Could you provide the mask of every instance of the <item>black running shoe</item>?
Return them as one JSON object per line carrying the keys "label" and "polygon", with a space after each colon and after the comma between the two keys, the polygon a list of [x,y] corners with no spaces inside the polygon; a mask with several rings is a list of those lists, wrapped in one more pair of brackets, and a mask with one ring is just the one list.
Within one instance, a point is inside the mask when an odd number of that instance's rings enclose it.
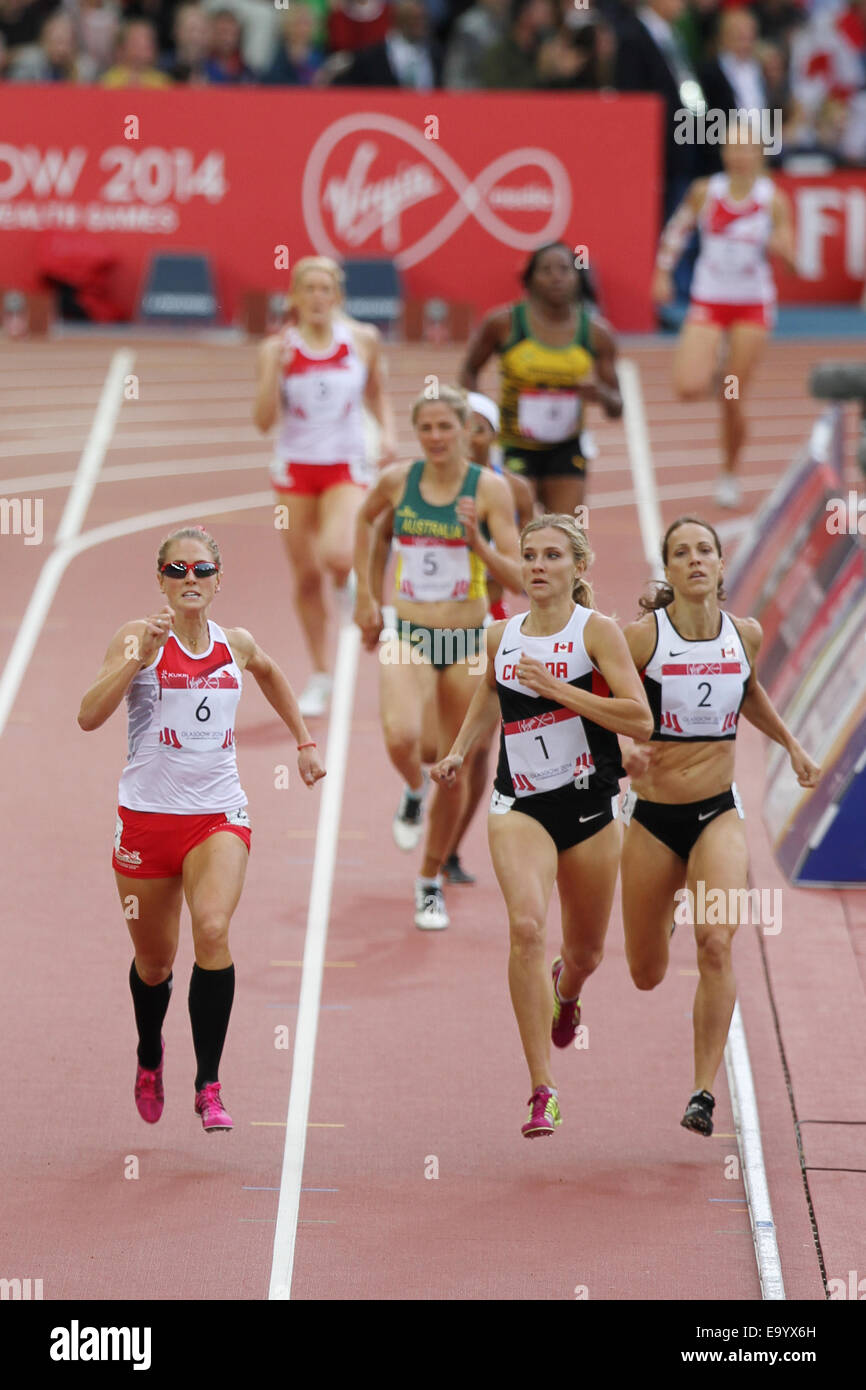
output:
{"label": "black running shoe", "polygon": [[712,1117],[715,1104],[715,1099],[710,1093],[704,1090],[693,1092],[681,1122],[682,1126],[705,1136],[711,1135],[713,1131],[713,1121]]}
{"label": "black running shoe", "polygon": [[449,883],[456,884],[472,884],[476,883],[476,878],[464,870],[458,855],[454,852],[446,861],[443,867],[443,872]]}

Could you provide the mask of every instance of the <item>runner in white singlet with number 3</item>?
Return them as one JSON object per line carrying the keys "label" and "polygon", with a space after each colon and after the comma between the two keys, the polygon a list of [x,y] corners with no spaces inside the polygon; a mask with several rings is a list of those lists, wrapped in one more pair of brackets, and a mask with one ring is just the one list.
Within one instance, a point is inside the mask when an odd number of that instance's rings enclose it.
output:
{"label": "runner in white singlet with number 3", "polygon": [[375,468],[368,467],[364,405],[379,425],[379,463],[388,463],[395,457],[393,418],[384,388],[384,370],[379,333],[374,327],[351,319],[342,312],[343,274],[336,262],[324,257],[306,257],[296,262],[291,279],[294,322],[265,341],[260,348],[254,422],[263,433],[277,425],[271,480],[278,500],[277,524],[285,542],[296,585],[295,602],[314,669],[299,701],[305,717],[321,716],[327,709],[331,687],[327,656],[327,612],[323,583],[330,574],[346,618],[351,607],[350,579],[356,516]]}
{"label": "runner in white singlet with number 3", "polygon": [[[694,182],[661,235],[652,290],[656,303],[668,303],[674,296],[672,273],[695,226],[700,229],[701,247],[691,283],[691,305],[678,342],[673,365],[673,386],[680,400],[689,401],[706,397],[720,375],[722,469],[716,483],[715,500],[719,506],[738,507],[742,492],[736,472],[746,433],[742,402],[775,319],[776,290],[768,255],[775,255],[796,274],[792,218],[789,202],[763,170],[763,146],[730,132],[722,151],[725,172]],[[724,361],[719,362],[724,337]]]}

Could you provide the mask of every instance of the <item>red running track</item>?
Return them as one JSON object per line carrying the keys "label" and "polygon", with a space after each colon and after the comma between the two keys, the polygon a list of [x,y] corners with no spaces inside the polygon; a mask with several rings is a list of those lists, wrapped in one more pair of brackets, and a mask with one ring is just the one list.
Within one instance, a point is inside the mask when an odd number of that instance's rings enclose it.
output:
{"label": "red running track", "polygon": [[[548,1144],[520,1138],[528,1081],[506,988],[507,931],[479,817],[463,851],[478,885],[448,890],[451,930],[426,936],[411,925],[415,858],[394,848],[389,824],[400,791],[378,732],[375,658],[361,653],[330,923],[296,1248],[293,1297],[304,1299],[759,1299],[760,1290],[724,1074],[719,1074],[716,1134],[706,1142],[678,1126],[690,1085],[694,946],[680,929],[664,986],[645,996],[629,984],[618,909],[611,920],[606,959],[583,994],[590,1046],[555,1057],[565,1123]],[[114,629],[155,601],[152,560],[170,521],[157,518],[81,553],[64,572],[3,736],[5,833],[10,866],[2,947],[4,1125],[0,1134],[3,1277],[43,1278],[45,1299],[265,1299],[268,1290],[292,1057],[278,1030],[294,1035],[319,795],[299,786],[291,741],[250,682],[238,726],[239,763],[255,830],[246,889],[231,932],[239,986],[221,1075],[236,1127],[231,1137],[205,1136],[192,1110],[193,1057],[185,998],[193,956],[187,928],[175,969],[176,992],[167,1018],[166,1113],[156,1129],[143,1125],[133,1106],[134,1026],[126,979],[131,950],[110,871],[116,782],[126,747],[122,713],[93,735],[80,733],[74,715]],[[735,954],[787,1297],[823,1299],[827,1278],[866,1268],[862,1214],[866,1192],[866,1100],[863,1095],[866,914],[859,895],[784,890],[785,929],[774,938],[743,928]],[[253,347],[133,341],[140,399],[124,405],[83,529],[188,506],[217,533],[225,556],[225,588],[214,618],[249,627],[300,688],[308,670],[291,604],[287,570],[266,498],[268,449],[249,424]],[[2,661],[6,659],[55,534],[112,352],[108,343],[4,344],[0,490],[44,499],[44,543],[3,535]],[[630,349],[641,371],[664,520],[693,507],[718,520],[710,500],[715,464],[713,407],[673,405],[669,387],[669,345]],[[598,604],[627,621],[646,576],[621,425],[602,423],[589,500]],[[814,349],[774,343],[755,385],[755,423],[745,462],[749,504],[757,504],[802,441],[816,411],[804,388]],[[759,737],[745,730],[738,760],[757,884],[781,887],[759,816],[764,761]],[[449,379],[453,349],[392,349],[392,382],[407,455],[413,447],[405,407],[430,369]],[[261,493],[262,504],[212,514],[213,500]],[[292,772],[288,790],[274,786],[281,763]],[[826,356],[855,355],[851,346],[827,344]]]}

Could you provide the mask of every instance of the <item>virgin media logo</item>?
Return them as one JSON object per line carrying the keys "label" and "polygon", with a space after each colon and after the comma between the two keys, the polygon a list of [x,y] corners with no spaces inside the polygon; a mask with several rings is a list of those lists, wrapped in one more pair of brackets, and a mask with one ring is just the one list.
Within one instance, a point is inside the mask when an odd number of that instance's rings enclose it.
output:
{"label": "virgin media logo", "polygon": [[571,209],[571,182],[564,164],[549,150],[532,147],[506,151],[471,180],[451,156],[405,120],[370,111],[341,118],[322,131],[308,158],[302,185],[303,212],[307,230],[318,252],[338,257],[361,248],[390,255],[404,269],[423,260],[447,242],[468,218],[474,218],[493,239],[518,250],[528,251],[563,234]]}

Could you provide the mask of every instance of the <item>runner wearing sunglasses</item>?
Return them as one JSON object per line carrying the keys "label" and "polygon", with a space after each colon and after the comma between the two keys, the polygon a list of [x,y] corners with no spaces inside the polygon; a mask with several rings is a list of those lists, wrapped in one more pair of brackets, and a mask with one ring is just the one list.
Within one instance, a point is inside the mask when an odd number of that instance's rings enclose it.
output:
{"label": "runner wearing sunglasses", "polygon": [[129,977],[139,1041],[135,1099],[141,1117],[151,1124],[159,1120],[164,1107],[162,1025],[170,999],[183,898],[191,913],[195,958],[189,990],[189,1008],[196,1059],[195,1108],[206,1132],[230,1130],[233,1124],[221,1100],[218,1071],[234,995],[235,973],[228,945],[229,924],[241,895],[251,837],[246,798],[236,770],[234,723],[246,669],[297,741],[300,779],[310,788],[326,774],[286,677],[243,628],[223,629],[206,616],[222,582],[221,560],[216,542],[201,528],[181,528],[161,543],[157,564],[159,586],[166,600],[160,612],[124,624],[111,640],[101,671],[83,699],[77,721],[85,732],[101,727],[126,697],[129,722],[129,753],[120,781],[113,861],[117,886],[135,951]]}

